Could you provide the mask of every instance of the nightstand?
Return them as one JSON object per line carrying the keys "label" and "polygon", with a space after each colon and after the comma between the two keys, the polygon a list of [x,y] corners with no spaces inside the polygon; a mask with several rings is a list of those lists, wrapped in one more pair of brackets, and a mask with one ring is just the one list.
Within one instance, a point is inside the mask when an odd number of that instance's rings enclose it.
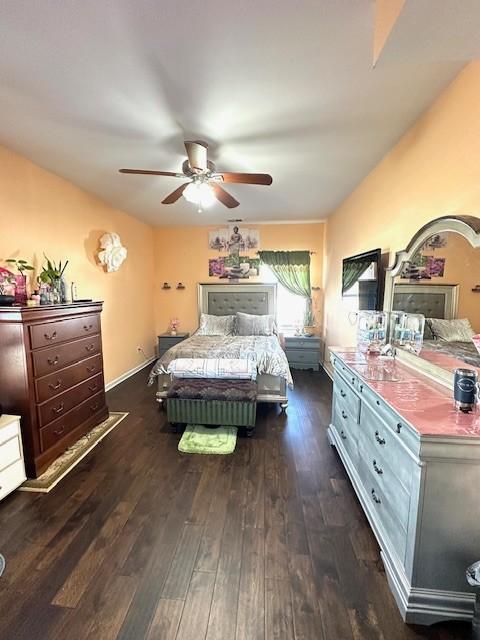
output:
{"label": "nightstand", "polygon": [[285,336],[285,351],[290,367],[294,369],[312,369],[318,372],[320,359],[321,343],[320,337],[316,336],[306,337],[308,336]]}
{"label": "nightstand", "polygon": [[26,480],[25,469],[20,428],[20,416],[2,415],[0,418],[0,500],[19,486]]}
{"label": "nightstand", "polygon": [[190,333],[177,333],[176,335],[172,335],[169,333],[164,333],[158,336],[158,356],[159,358],[163,356],[167,350],[189,337]]}

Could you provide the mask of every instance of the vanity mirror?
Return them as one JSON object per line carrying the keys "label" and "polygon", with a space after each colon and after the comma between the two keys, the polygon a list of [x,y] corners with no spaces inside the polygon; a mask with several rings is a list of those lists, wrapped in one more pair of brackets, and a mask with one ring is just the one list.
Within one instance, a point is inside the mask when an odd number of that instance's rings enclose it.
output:
{"label": "vanity mirror", "polygon": [[397,253],[394,264],[387,270],[384,307],[385,311],[401,311],[412,314],[422,314],[426,318],[423,336],[423,345],[419,354],[415,355],[402,348],[397,349],[398,357],[418,369],[434,377],[445,384],[453,386],[453,370],[458,367],[474,367],[480,370],[480,356],[473,339],[476,334],[480,334],[480,218],[469,216],[446,216],[432,221],[420,229],[414,236],[405,250]]}

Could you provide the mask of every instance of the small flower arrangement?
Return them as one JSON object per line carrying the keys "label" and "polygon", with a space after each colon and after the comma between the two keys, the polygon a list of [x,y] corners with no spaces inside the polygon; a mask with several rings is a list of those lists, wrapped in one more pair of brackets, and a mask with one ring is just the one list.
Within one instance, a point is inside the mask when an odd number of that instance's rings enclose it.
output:
{"label": "small flower arrangement", "polygon": [[177,317],[173,317],[170,321],[170,331],[171,335],[176,335],[177,333],[177,331],[180,325],[180,322],[178,318]]}

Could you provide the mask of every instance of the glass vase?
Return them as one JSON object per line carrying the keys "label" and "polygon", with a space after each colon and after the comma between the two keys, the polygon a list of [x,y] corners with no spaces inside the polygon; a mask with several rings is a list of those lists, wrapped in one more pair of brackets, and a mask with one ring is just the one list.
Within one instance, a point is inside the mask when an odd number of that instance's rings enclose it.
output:
{"label": "glass vase", "polygon": [[52,279],[51,288],[52,303],[55,304],[60,304],[62,299],[61,283],[61,279],[59,278],[55,278],[57,279]]}

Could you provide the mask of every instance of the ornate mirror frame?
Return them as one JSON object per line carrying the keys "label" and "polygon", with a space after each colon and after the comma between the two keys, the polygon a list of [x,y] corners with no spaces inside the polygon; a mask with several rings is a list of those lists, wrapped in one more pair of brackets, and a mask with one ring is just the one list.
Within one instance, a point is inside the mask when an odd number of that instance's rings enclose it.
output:
{"label": "ornate mirror frame", "polygon": [[[474,248],[480,247],[480,218],[472,216],[442,216],[424,225],[413,237],[405,249],[396,253],[395,258],[392,265],[386,269],[384,300],[384,311],[388,312],[392,311],[394,292],[394,279],[400,274],[403,263],[412,259],[415,254],[432,235],[448,232],[455,232],[466,238]],[[453,388],[453,374],[419,357],[398,348],[397,353],[397,358],[410,366],[433,378],[439,382]]]}

